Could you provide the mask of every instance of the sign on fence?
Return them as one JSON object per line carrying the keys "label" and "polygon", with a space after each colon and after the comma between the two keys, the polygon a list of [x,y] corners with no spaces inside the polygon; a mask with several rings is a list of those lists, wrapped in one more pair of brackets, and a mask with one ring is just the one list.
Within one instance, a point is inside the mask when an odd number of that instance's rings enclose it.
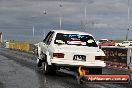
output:
{"label": "sign on fence", "polygon": [[125,66],[131,66],[132,65],[131,56],[132,58],[132,54],[131,50],[132,52],[132,47],[116,47],[112,46],[114,47],[102,47],[102,49],[104,52],[106,56],[106,57],[105,61],[108,62],[112,63],[113,64]]}

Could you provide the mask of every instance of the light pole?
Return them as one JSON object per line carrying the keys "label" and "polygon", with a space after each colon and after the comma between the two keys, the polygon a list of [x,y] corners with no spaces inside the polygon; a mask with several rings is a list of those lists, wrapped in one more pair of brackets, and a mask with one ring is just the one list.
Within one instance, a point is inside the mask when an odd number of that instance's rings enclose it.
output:
{"label": "light pole", "polygon": [[32,22],[33,20],[32,27],[32,33],[33,41],[34,43],[35,33],[35,22],[34,22],[36,17],[34,16],[32,16]]}
{"label": "light pole", "polygon": [[33,37],[34,39],[34,31],[35,33],[34,28],[34,23],[33,26],[33,30],[32,28]]}
{"label": "light pole", "polygon": [[62,18],[61,14],[62,16],[61,9],[62,7],[61,0],[60,1],[60,5],[59,3],[60,11],[60,17],[59,18],[60,30],[62,29]]}
{"label": "light pole", "polygon": [[[47,11],[45,9],[43,13],[45,16],[47,13]],[[43,31],[43,36],[45,39],[45,31]]]}
{"label": "light pole", "polygon": [[32,27],[32,39],[34,39],[30,42],[34,43],[35,41],[34,36],[35,38],[35,31],[34,18],[36,17],[32,16],[32,22],[33,20]]}
{"label": "light pole", "polygon": [[[34,24],[35,18],[39,18],[36,16],[32,16],[32,22],[33,20],[32,29],[32,33],[33,41],[34,43],[35,31],[35,22]],[[46,15],[47,13],[46,9],[45,11],[44,9],[43,14]],[[44,38],[45,36],[45,31],[44,33]]]}
{"label": "light pole", "polygon": [[129,0],[128,1],[128,14],[127,12],[128,16],[128,28],[126,32],[126,41],[128,41],[128,35],[130,28],[130,19],[129,21],[130,17],[130,9],[129,4]]}
{"label": "light pole", "polygon": [[86,33],[87,25],[87,8],[86,3],[87,5],[86,1],[88,0],[83,0],[84,12],[84,14],[83,21],[84,19],[83,24],[83,29]]}
{"label": "light pole", "polygon": [[87,20],[86,21],[87,13],[87,9],[85,5],[84,10],[84,22],[85,20],[84,25],[84,30],[86,33],[87,26],[86,28]]}

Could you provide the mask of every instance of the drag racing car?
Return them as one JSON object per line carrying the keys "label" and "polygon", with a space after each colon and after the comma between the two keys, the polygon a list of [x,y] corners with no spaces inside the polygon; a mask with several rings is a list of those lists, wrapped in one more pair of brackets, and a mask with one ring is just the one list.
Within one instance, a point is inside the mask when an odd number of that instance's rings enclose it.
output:
{"label": "drag racing car", "polygon": [[59,69],[62,68],[67,68],[71,70],[75,70],[80,66],[81,66],[86,69],[88,69],[90,75],[91,74],[102,74],[102,68],[106,66],[106,65],[103,60],[105,57],[105,56],[104,52],[100,49],[96,43],[94,38],[91,34],[83,32],[76,31],[60,30],[51,30],[47,35],[43,41],[38,43],[38,54],[37,63],[38,67],[42,67],[44,71],[45,74],[54,73]]}

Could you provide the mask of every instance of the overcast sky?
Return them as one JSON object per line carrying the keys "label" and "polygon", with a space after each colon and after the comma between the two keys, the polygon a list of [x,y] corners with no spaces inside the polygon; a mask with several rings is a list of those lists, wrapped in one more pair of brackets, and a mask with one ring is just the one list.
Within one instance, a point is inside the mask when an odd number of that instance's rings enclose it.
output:
{"label": "overcast sky", "polygon": [[[85,7],[87,8],[86,27],[86,32],[93,34],[96,39],[106,38],[111,39],[125,39],[126,31],[128,28],[128,20],[127,11],[128,5],[127,0],[61,0],[61,3],[60,0],[0,0],[0,32],[3,32],[3,38],[8,40],[12,39],[17,40],[31,40],[32,38],[32,27],[34,24],[35,28],[35,39],[40,40],[43,38],[44,30],[46,34],[49,30],[55,29],[59,29],[59,17],[61,12],[62,18],[62,29],[69,30],[73,30],[84,31],[83,26],[84,21],[85,23],[84,8]],[[132,0],[130,0],[130,25],[131,29],[132,21]],[[130,31],[129,32],[129,39],[132,39],[132,30]],[[60,2],[62,5],[61,9],[59,6]],[[46,14],[44,14],[44,13],[46,9]]]}

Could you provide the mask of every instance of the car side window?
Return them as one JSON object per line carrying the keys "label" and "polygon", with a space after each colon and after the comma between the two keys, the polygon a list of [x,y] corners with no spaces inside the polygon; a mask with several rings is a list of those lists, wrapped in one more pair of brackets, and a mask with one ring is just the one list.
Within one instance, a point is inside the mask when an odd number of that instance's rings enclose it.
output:
{"label": "car side window", "polygon": [[54,32],[50,32],[46,37],[48,37],[44,40],[45,44],[49,45],[51,42],[53,35]]}
{"label": "car side window", "polygon": [[50,45],[51,42],[53,37],[54,32],[52,32],[49,37],[47,41],[47,45]]}
{"label": "car side window", "polygon": [[42,41],[45,42],[46,42],[46,41],[50,35],[51,34],[51,30],[46,36],[44,40]]}

